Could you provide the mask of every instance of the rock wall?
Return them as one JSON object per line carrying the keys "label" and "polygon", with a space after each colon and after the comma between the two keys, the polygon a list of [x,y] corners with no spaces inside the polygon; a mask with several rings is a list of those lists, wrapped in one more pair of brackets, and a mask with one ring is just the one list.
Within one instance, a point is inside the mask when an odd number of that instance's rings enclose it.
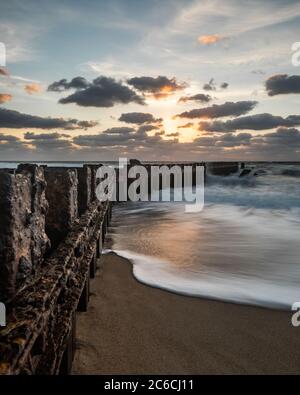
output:
{"label": "rock wall", "polygon": [[15,295],[16,291],[29,282],[36,275],[40,268],[45,253],[50,246],[49,240],[45,232],[45,219],[48,207],[47,201],[45,197],[45,181],[43,168],[33,165],[22,165],[15,171],[0,171],[0,300],[4,302],[8,301]]}
{"label": "rock wall", "polygon": [[[21,165],[16,171],[0,170],[0,288],[1,302],[6,300],[7,316],[7,326],[0,330],[0,374],[56,374],[69,372],[74,350],[74,338],[76,310],[86,311],[89,297],[89,278],[94,276],[101,255],[102,243],[111,215],[111,202],[101,203],[92,198],[93,182],[91,169],[87,167],[81,169],[40,167],[33,165]],[[52,244],[51,250],[49,238]]]}

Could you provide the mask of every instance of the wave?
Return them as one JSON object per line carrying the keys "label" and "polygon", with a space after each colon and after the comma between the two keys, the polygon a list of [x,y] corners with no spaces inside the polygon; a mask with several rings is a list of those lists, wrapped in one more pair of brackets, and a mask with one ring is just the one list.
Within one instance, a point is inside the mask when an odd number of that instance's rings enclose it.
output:
{"label": "wave", "polygon": [[283,310],[290,310],[292,305],[295,301],[295,293],[300,296],[298,286],[288,288],[265,280],[250,279],[243,276],[229,277],[225,275],[207,275],[202,278],[193,278],[193,272],[180,273],[172,266],[171,262],[142,254],[135,253],[127,250],[111,250],[106,253],[112,252],[130,261],[133,266],[133,275],[140,283],[186,296],[200,297],[213,300],[264,307]]}

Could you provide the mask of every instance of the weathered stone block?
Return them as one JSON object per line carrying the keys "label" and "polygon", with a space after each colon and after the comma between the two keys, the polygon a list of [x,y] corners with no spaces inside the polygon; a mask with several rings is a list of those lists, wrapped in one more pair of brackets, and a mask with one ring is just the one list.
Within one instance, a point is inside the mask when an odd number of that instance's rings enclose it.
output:
{"label": "weathered stone block", "polygon": [[20,165],[16,171],[0,171],[0,300],[5,301],[11,299],[19,288],[32,279],[39,269],[46,251],[49,247],[49,240],[45,232],[45,218],[48,206],[45,196],[45,185],[44,172],[42,168],[35,165]]}
{"label": "weathered stone block", "polygon": [[45,177],[47,184],[46,195],[49,205],[49,209],[46,218],[46,232],[51,241],[52,247],[56,247],[66,236],[72,227],[73,223],[78,217],[78,178],[76,169],[52,167],[45,167]]}

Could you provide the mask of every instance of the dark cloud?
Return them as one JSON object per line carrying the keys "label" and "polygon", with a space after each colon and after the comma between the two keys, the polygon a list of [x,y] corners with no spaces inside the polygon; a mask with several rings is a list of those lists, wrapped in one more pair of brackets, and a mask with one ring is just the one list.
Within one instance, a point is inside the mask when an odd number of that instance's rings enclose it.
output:
{"label": "dark cloud", "polygon": [[190,96],[184,96],[179,99],[179,103],[184,103],[190,101],[194,101],[203,103],[207,103],[211,101],[212,99],[212,97],[210,95],[206,94],[200,94],[202,93]]}
{"label": "dark cloud", "polygon": [[94,127],[98,125],[98,122],[96,121],[77,121],[77,124],[78,128],[83,129],[87,129],[91,127]]}
{"label": "dark cloud", "polygon": [[64,149],[68,150],[72,149],[72,142],[66,138],[70,137],[69,135],[60,133],[51,133],[37,134],[30,132],[24,133],[24,139],[29,141],[27,142],[34,147],[39,150],[57,150]]}
{"label": "dark cloud", "polygon": [[69,83],[66,79],[62,79],[59,81],[54,82],[48,86],[48,91],[59,92],[65,91],[71,89],[84,89],[90,86],[91,85],[85,78],[81,77],[74,77]]}
{"label": "dark cloud", "polygon": [[263,136],[263,140],[269,144],[272,145],[277,145],[281,147],[287,147],[287,146],[295,148],[299,148],[300,146],[300,132],[298,129],[292,128],[287,128],[281,127],[276,130],[276,132],[266,134]]}
{"label": "dark cloud", "polygon": [[207,91],[212,91],[216,90],[216,85],[214,79],[212,78],[209,82],[203,85],[203,89]]}
{"label": "dark cloud", "polygon": [[161,136],[165,135],[165,131],[162,130],[157,132],[156,131],[155,136]]}
{"label": "dark cloud", "polygon": [[125,127],[115,127],[106,130],[100,133],[93,135],[81,135],[73,138],[74,143],[81,146],[98,146],[123,145],[121,146],[128,144],[133,139],[136,132],[135,128]]}
{"label": "dark cloud", "polygon": [[125,113],[120,116],[119,121],[127,123],[135,124],[140,125],[147,123],[158,123],[162,122],[162,118],[156,119],[154,118],[152,114],[146,113],[136,112],[134,112],[130,113]]}
{"label": "dark cloud", "polygon": [[273,76],[266,80],[265,84],[266,90],[267,91],[269,96],[273,96],[281,94],[300,93],[300,76],[298,75],[289,76],[286,74],[281,74]]}
{"label": "dark cloud", "polygon": [[139,132],[142,133],[150,132],[150,131],[159,129],[159,126],[157,125],[148,124],[144,125],[141,125],[138,129]]}
{"label": "dark cloud", "polygon": [[236,119],[230,120],[224,122],[220,121],[208,122],[200,122],[199,130],[204,130],[210,132],[232,132],[236,130],[264,130],[271,129],[282,126],[289,127],[300,125],[300,116],[295,115],[291,115],[285,118],[280,116],[276,116],[266,113],[258,114],[242,117]]}
{"label": "dark cloud", "polygon": [[229,85],[227,82],[224,82],[219,86],[223,89],[227,89]]}
{"label": "dark cloud", "polygon": [[38,149],[47,151],[56,149],[67,150],[67,149],[71,150],[73,146],[71,141],[69,140],[63,139],[57,138],[59,139],[55,139],[41,140],[43,139],[37,140],[33,140],[29,143]]}
{"label": "dark cloud", "polygon": [[227,102],[223,104],[219,105],[214,105],[200,109],[196,109],[189,111],[184,112],[180,114],[176,115],[176,118],[218,118],[232,116],[239,116],[247,113],[255,107],[257,103],[256,101],[240,101],[238,102]]}
{"label": "dark cloud", "polygon": [[17,111],[0,108],[0,127],[17,129],[22,128],[30,128],[51,129],[55,128],[72,129],[83,129],[82,122],[89,122],[87,121],[79,121],[75,119],[66,120],[62,118],[47,118],[21,113]]}
{"label": "dark cloud", "polygon": [[16,157],[25,152],[28,151],[28,146],[18,137],[11,135],[6,135],[2,133],[0,133],[0,146],[1,158],[5,157],[6,155],[7,159],[11,159],[13,156]]}
{"label": "dark cloud", "polygon": [[[72,94],[59,100],[59,103],[63,104],[74,103],[80,106],[87,107],[112,107],[116,104],[123,104],[136,103],[141,105],[145,105],[145,99],[141,96],[137,95],[133,90],[112,78],[100,76],[94,80],[84,88],[79,88],[80,84],[77,80],[77,90]],[[56,86],[54,89],[58,89]]]}
{"label": "dark cloud", "polygon": [[177,129],[188,128],[192,127],[195,125],[191,122],[189,122],[183,125],[178,126]]}
{"label": "dark cloud", "polygon": [[166,97],[178,91],[185,89],[187,85],[186,83],[178,83],[176,78],[169,79],[168,77],[164,76],[159,76],[155,78],[151,77],[144,76],[142,77],[135,77],[128,80],[127,79],[127,83],[132,86],[136,89],[145,94],[147,93],[153,96],[158,99]]}
{"label": "dark cloud", "polygon": [[237,147],[245,145],[249,145],[251,142],[252,135],[249,133],[242,133],[235,135],[231,133],[229,134],[223,135],[215,137],[205,137],[207,136],[197,138],[194,140],[194,144],[205,147],[227,147],[225,148],[233,147]]}
{"label": "dark cloud", "polygon": [[166,134],[167,137],[179,137],[180,135],[180,133],[178,132],[174,132],[172,133]]}
{"label": "dark cloud", "polygon": [[105,149],[109,147],[115,149],[118,147],[127,150],[138,149],[144,151],[147,147],[147,150],[155,150],[163,146],[165,150],[170,148],[177,140],[164,140],[160,137],[165,134],[163,131],[156,132],[155,135],[150,136],[145,132],[150,131],[144,129],[151,125],[143,125],[137,129],[122,127],[108,129],[95,135],[82,135],[74,137],[73,142],[77,145],[83,147],[100,147]]}
{"label": "dark cloud", "polygon": [[55,140],[61,138],[66,138],[70,137],[70,136],[66,134],[56,133],[51,133],[37,134],[30,132],[28,132],[24,134],[24,139],[27,140],[46,140],[44,141]]}
{"label": "dark cloud", "polygon": [[266,74],[263,70],[259,69],[251,71],[252,74],[259,75],[265,75]]}
{"label": "dark cloud", "polygon": [[6,135],[2,133],[0,133],[0,142],[13,142],[21,140],[18,137],[10,135]]}

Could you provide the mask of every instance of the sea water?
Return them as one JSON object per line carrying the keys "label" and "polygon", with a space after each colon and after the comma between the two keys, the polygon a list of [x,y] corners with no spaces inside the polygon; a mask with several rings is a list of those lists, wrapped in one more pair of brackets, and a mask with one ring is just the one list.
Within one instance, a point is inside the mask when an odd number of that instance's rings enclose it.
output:
{"label": "sea water", "polygon": [[207,184],[205,188],[205,202],[204,211],[197,213],[185,213],[184,203],[131,202],[115,205],[111,233],[114,252],[131,260],[135,277],[143,283],[182,294],[231,302],[283,309],[290,309],[293,303],[300,300],[300,165],[264,164],[252,164],[253,171],[247,176],[239,178],[239,173],[226,177],[208,176]]}

